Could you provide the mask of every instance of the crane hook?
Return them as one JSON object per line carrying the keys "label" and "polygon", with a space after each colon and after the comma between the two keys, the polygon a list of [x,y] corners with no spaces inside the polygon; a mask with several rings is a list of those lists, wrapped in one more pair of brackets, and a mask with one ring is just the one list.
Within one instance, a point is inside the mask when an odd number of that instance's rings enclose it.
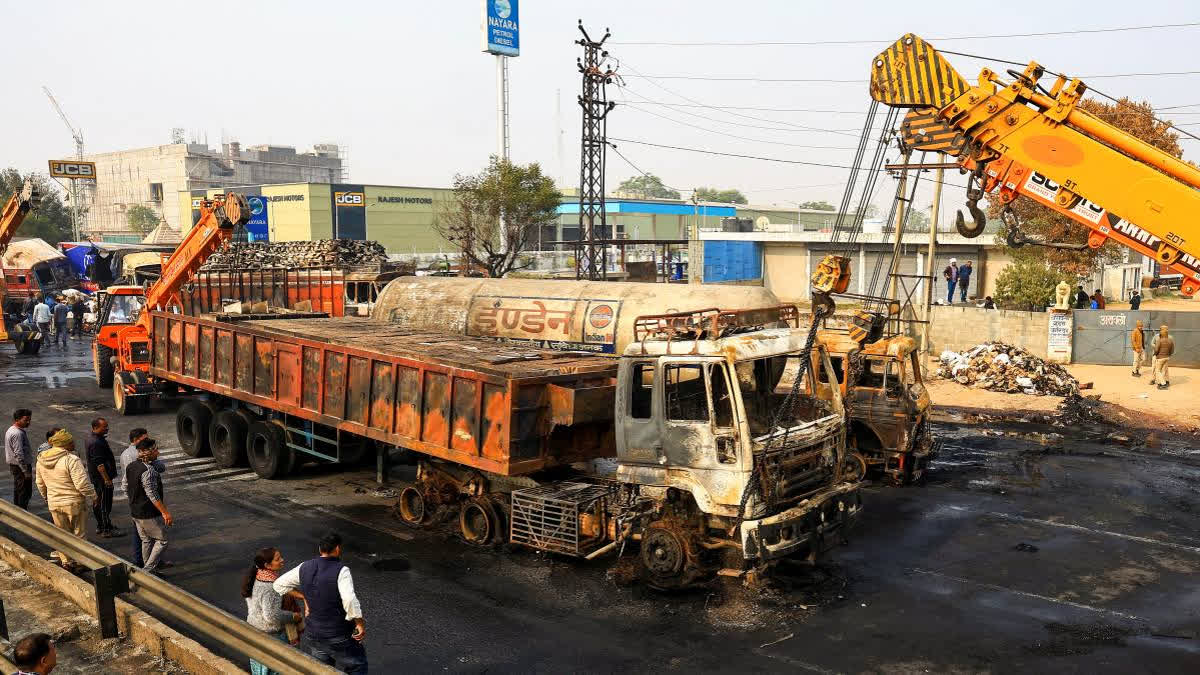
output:
{"label": "crane hook", "polygon": [[955,227],[961,236],[968,238],[975,238],[982,234],[986,225],[986,215],[983,210],[978,207],[978,202],[983,196],[983,190],[975,187],[978,171],[971,173],[968,179],[966,205],[972,217],[974,227],[968,227],[961,210],[956,211]]}

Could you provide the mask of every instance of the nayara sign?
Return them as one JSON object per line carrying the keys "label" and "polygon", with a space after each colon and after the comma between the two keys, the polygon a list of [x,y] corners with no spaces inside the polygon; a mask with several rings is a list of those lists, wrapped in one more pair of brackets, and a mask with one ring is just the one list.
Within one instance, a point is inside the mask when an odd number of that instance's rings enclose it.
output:
{"label": "nayara sign", "polygon": [[494,54],[514,57],[519,55],[519,45],[518,0],[482,0],[483,8],[483,51]]}

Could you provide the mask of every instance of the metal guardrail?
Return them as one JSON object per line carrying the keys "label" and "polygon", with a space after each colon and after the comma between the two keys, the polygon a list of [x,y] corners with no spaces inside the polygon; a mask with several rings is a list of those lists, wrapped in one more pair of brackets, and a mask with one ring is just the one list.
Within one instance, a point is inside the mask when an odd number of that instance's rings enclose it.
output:
{"label": "metal guardrail", "polygon": [[87,541],[58,528],[51,523],[10,503],[0,501],[0,515],[4,524],[57,550],[93,569],[121,566],[127,571],[132,594],[141,602],[174,621],[276,671],[289,675],[332,675],[338,671],[293,648],[196,596],[134,566],[115,555]]}

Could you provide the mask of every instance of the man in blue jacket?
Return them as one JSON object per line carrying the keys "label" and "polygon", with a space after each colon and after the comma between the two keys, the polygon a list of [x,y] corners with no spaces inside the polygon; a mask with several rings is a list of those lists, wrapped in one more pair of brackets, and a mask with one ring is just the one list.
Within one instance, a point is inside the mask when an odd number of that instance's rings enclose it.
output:
{"label": "man in blue jacket", "polygon": [[366,675],[369,670],[364,646],[365,626],[361,607],[355,593],[350,571],[340,560],[342,543],[340,535],[331,532],[321,538],[318,545],[319,557],[307,561],[279,577],[273,584],[274,590],[282,596],[298,588],[304,595],[308,613],[305,618],[306,626],[301,642],[301,648],[313,657],[350,675]]}

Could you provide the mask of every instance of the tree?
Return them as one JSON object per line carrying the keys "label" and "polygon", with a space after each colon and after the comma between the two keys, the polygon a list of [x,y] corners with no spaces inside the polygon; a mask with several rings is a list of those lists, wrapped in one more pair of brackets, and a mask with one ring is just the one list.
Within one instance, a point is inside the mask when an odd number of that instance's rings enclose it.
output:
{"label": "tree", "polygon": [[[1148,102],[1134,102],[1124,97],[1119,102],[1111,104],[1085,99],[1078,104],[1079,108],[1175,157],[1182,155],[1178,134],[1171,131],[1169,123],[1152,120],[1153,108]],[[1086,243],[1090,229],[1071,219],[1028,198],[1019,198],[1010,205],[1024,233],[1051,242]],[[1074,276],[1086,276],[1105,263],[1118,262],[1124,248],[1118,245],[1106,245],[1098,249],[1086,248],[1078,251],[1050,249],[1042,247],[1025,247],[1031,255]],[[994,193],[990,193],[988,215],[998,219],[1003,208]],[[1103,204],[1104,195],[1084,195]],[[1007,236],[1007,228],[1002,227],[1000,233],[1001,238]]]}
{"label": "tree", "polygon": [[1055,288],[1063,278],[1063,270],[1052,268],[1043,258],[1022,252],[997,276],[995,302],[999,305],[1008,308],[1042,311],[1054,302]]}
{"label": "tree", "polygon": [[[72,239],[73,235],[70,212],[62,203],[54,183],[39,175],[34,174],[42,197],[37,210],[27,216],[15,234],[15,236],[40,238],[52,245]],[[7,168],[0,172],[0,206],[7,202],[13,193],[22,187],[28,174],[22,175],[16,168]]]}
{"label": "tree", "polygon": [[700,187],[695,190],[694,197],[697,201],[718,202],[724,203],[747,204],[747,199],[739,190],[733,189],[719,190],[715,188],[705,187]]}
{"label": "tree", "polygon": [[631,177],[620,183],[617,188],[618,192],[638,198],[680,199],[680,193],[664,185],[660,178],[652,174],[646,174],[639,176]]}
{"label": "tree", "polygon": [[821,201],[806,201],[799,204],[799,209],[805,209],[825,211],[836,211],[836,208],[831,204],[823,200]]}
{"label": "tree", "polygon": [[159,216],[152,208],[139,204],[135,204],[128,207],[126,211],[126,218],[127,222],[132,229],[142,235],[146,235],[159,225],[162,219]]}
{"label": "tree", "polygon": [[916,232],[921,231],[928,232],[930,223],[930,213],[929,209],[912,209],[907,216],[906,231],[911,231]]}
{"label": "tree", "polygon": [[490,277],[497,278],[532,264],[532,257],[522,255],[536,240],[541,228],[555,223],[561,195],[552,178],[544,175],[539,164],[517,165],[493,155],[486,169],[475,175],[456,174],[453,184],[453,198],[436,219],[434,228],[444,239],[458,247],[467,263],[484,268]]}

